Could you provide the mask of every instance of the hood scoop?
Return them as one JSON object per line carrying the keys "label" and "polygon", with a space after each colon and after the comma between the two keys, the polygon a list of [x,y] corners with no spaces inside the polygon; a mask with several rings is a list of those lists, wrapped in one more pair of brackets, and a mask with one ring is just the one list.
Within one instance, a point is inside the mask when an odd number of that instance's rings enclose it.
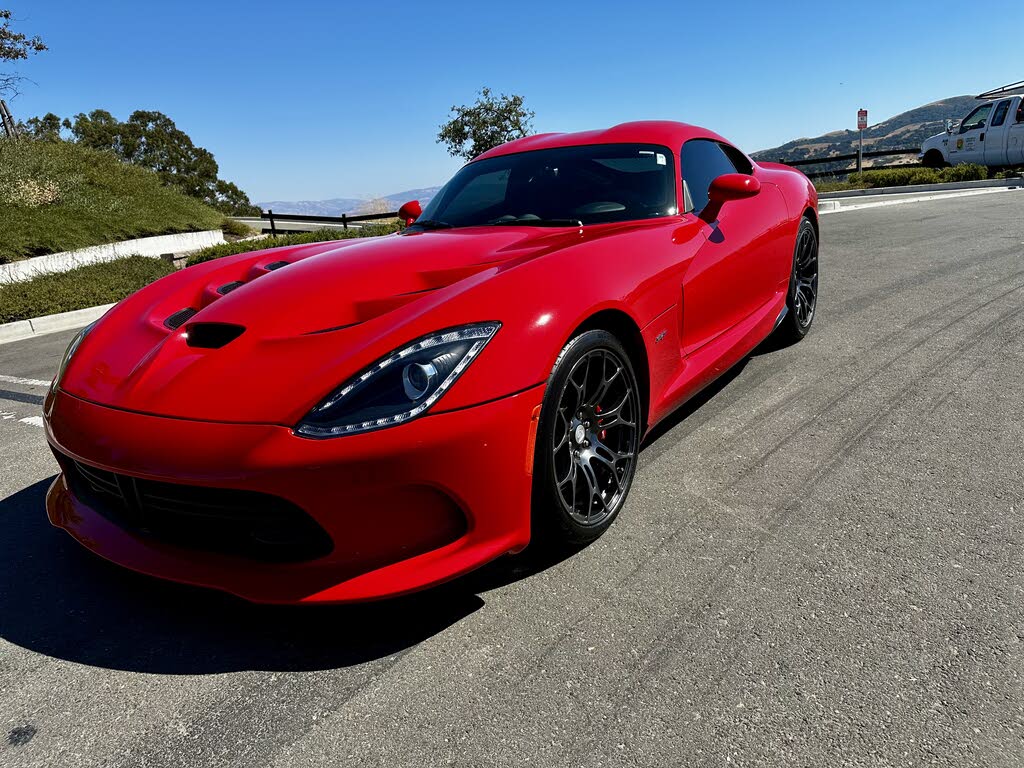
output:
{"label": "hood scoop", "polygon": [[187,307],[173,313],[166,318],[163,323],[166,328],[173,331],[177,329],[197,313],[197,310],[191,307]]}
{"label": "hood scoop", "polygon": [[244,326],[224,323],[192,323],[186,327],[186,339],[188,346],[195,348],[218,349],[225,346],[237,338],[246,330]]}

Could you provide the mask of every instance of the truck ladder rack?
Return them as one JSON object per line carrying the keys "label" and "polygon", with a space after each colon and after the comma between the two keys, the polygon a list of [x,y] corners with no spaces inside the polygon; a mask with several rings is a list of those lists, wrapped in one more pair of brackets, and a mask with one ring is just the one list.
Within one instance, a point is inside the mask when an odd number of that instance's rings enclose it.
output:
{"label": "truck ladder rack", "polygon": [[1024,80],[1013,83],[979,94],[975,98],[981,100],[988,100],[1011,95],[1024,94]]}

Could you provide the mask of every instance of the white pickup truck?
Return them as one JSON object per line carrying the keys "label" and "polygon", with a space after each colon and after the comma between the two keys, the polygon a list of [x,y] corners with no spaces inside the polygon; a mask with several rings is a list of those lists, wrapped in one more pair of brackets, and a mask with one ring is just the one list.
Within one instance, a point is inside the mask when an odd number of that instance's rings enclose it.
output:
{"label": "white pickup truck", "polygon": [[1010,95],[1004,98],[995,99],[982,104],[975,109],[955,127],[948,121],[946,131],[926,139],[922,146],[919,159],[926,167],[938,167],[968,163],[974,163],[991,167],[1019,166],[1024,165],[1024,95]]}

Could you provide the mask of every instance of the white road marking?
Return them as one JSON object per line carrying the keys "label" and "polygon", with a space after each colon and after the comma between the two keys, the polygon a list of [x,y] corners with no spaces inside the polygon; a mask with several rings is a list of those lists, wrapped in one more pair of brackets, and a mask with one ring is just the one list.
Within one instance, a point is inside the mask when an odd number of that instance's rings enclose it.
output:
{"label": "white road marking", "polygon": [[8,411],[0,411],[0,420],[12,420],[18,415],[14,412]]}
{"label": "white road marking", "polygon": [[27,424],[38,427],[43,427],[43,417],[39,416],[31,416],[23,418],[19,419],[20,424],[21,423]]}
{"label": "white road marking", "polygon": [[34,379],[9,376],[0,374],[0,383],[6,383],[26,386],[43,387],[49,387],[51,383],[50,381],[46,381]]}

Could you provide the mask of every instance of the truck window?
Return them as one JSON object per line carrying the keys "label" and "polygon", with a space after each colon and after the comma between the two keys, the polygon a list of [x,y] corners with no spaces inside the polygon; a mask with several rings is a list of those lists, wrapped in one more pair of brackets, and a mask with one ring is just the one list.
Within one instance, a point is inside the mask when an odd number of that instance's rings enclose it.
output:
{"label": "truck window", "polygon": [[959,133],[964,133],[967,131],[984,127],[987,119],[992,109],[992,104],[990,103],[978,107],[965,118],[960,126]]}
{"label": "truck window", "polygon": [[1020,123],[1024,122],[1024,96],[1019,101],[1015,119],[1015,123]]}
{"label": "truck window", "polygon": [[992,127],[1000,126],[1004,123],[1010,104],[1009,100],[1005,100],[998,103],[994,112],[991,123]]}

